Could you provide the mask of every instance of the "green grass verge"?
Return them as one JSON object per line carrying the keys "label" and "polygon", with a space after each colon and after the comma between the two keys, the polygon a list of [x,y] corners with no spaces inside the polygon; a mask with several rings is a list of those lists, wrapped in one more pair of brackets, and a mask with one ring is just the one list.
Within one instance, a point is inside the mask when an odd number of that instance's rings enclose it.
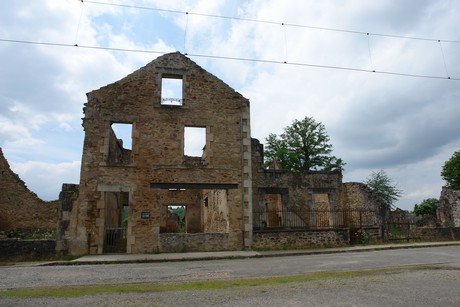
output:
{"label": "green grass verge", "polygon": [[397,272],[418,269],[429,269],[429,267],[410,267],[406,268],[399,268],[344,272],[326,272],[292,276],[247,279],[229,280],[194,281],[190,282],[168,283],[121,284],[113,285],[93,285],[60,287],[36,288],[13,289],[0,291],[0,298],[63,297],[75,297],[89,295],[94,295],[104,293],[143,292],[182,291],[217,290],[222,290],[243,287],[266,286],[289,283],[305,282],[331,278],[350,278],[364,276],[375,275],[392,272]]}

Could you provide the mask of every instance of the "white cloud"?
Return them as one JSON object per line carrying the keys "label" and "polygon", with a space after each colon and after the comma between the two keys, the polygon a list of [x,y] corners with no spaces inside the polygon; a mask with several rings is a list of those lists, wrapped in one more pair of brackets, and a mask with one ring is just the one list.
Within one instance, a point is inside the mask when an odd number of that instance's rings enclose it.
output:
{"label": "white cloud", "polygon": [[[0,72],[0,143],[10,160],[39,195],[55,195],[64,181],[78,182],[78,172],[75,162],[81,155],[83,133],[81,121],[85,93],[118,80],[157,57],[158,53],[127,52],[82,48],[88,46],[170,52],[176,50],[198,54],[293,62],[306,64],[347,67],[460,78],[460,44],[456,42],[412,40],[383,36],[359,34],[201,16],[190,14],[143,10],[69,0],[64,1],[40,0],[16,1],[8,0],[0,13],[0,38],[62,43],[81,47],[61,47],[0,42],[0,55],[3,60]],[[442,184],[439,175],[441,165],[460,145],[460,128],[458,121],[460,92],[459,81],[403,77],[307,66],[191,57],[195,61],[251,100],[252,135],[262,141],[270,133],[279,133],[295,119],[311,116],[324,123],[334,146],[334,154],[348,162],[344,176],[345,180],[363,181],[373,170],[384,169],[399,182],[405,193],[401,203],[408,209],[423,198],[435,197]],[[354,31],[459,41],[460,5],[449,1],[408,0],[403,2],[383,0],[371,1],[256,0],[252,1],[123,1],[127,4],[188,12],[227,16]],[[58,190],[51,192],[43,185],[32,183],[41,181],[40,173],[32,171],[31,165],[39,169],[54,168],[52,187]]]}
{"label": "white cloud", "polygon": [[33,146],[42,142],[38,139],[35,139],[31,134],[29,130],[23,125],[17,124],[12,121],[4,116],[0,114],[0,139],[1,139],[0,143],[1,147],[6,146],[22,146],[20,147],[29,146]]}
{"label": "white cloud", "polygon": [[63,183],[78,183],[80,178],[78,178],[80,167],[80,161],[72,161],[61,163],[47,163],[35,161],[29,161],[22,163],[10,163],[11,169],[20,176],[20,178],[26,182],[29,189],[37,194],[41,198],[45,200],[57,200]]}

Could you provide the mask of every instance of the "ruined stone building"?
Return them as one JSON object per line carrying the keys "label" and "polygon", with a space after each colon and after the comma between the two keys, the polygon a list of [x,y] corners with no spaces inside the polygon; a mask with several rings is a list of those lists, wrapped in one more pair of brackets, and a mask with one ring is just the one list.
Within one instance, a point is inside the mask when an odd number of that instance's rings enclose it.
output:
{"label": "ruined stone building", "polygon": [[[160,57],[119,81],[88,93],[84,109],[83,127],[85,135],[79,184],[63,184],[58,201],[45,202],[38,198],[10,168],[0,148],[0,232],[21,228],[57,229],[56,251],[63,254],[141,253],[262,249],[289,249],[345,245],[356,243],[358,239],[373,242],[390,238],[389,208],[366,184],[353,182],[343,184],[341,171],[311,171],[295,172],[279,169],[275,162],[271,168],[265,168],[263,144],[250,136],[250,102],[215,76],[206,71],[181,53],[175,52]],[[442,188],[437,222],[448,230],[445,234],[456,237],[452,229],[460,226],[460,191]],[[424,227],[418,237],[446,238]]]}
{"label": "ruined stone building", "polygon": [[[58,251],[74,254],[97,254],[111,252],[144,253],[163,252],[233,250],[249,249],[255,246],[263,247],[263,239],[254,237],[256,229],[276,228],[284,220],[296,221],[296,210],[340,208],[352,205],[357,208],[368,206],[379,207],[380,203],[370,200],[362,185],[343,185],[341,172],[311,172],[299,173],[263,169],[263,147],[257,140],[251,139],[249,101],[220,80],[180,53],[174,52],[160,57],[119,81],[88,93],[84,111],[83,125],[85,132],[80,181],[79,185],[64,185],[60,197],[60,228],[57,246]],[[328,227],[335,217],[331,216],[321,221],[311,214],[315,228]],[[189,151],[188,145],[196,136],[201,142],[198,151]],[[289,208],[289,214],[270,214],[275,209],[279,210]],[[128,139],[123,139],[119,134],[122,128],[128,131]],[[325,234],[340,244],[342,239]],[[185,216],[180,218],[178,208]]]}
{"label": "ruined stone building", "polygon": [[[251,149],[249,101],[216,77],[204,70],[184,55],[177,52],[162,56],[119,81],[87,94],[88,101],[85,105],[83,124],[85,135],[78,197],[69,209],[67,228],[62,234],[64,242],[60,244],[72,254],[103,253],[112,233],[117,241],[120,236],[127,240],[116,243],[123,245],[117,251],[125,251],[129,253],[151,253],[159,251],[177,251],[187,246],[187,250],[230,250],[241,249],[250,242],[251,228],[252,186]],[[170,210],[184,206],[187,237],[168,232],[167,224]],[[201,136],[202,141],[200,153],[187,153],[186,145],[191,134]],[[115,126],[121,124],[130,129],[131,143],[128,147],[116,134]]]}

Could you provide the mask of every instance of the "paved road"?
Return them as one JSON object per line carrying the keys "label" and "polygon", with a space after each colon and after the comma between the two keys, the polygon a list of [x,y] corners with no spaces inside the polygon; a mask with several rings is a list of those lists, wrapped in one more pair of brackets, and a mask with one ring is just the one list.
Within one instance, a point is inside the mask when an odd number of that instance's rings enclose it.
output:
{"label": "paved road", "polygon": [[287,276],[317,272],[324,272],[351,271],[404,266],[442,264],[446,266],[460,268],[460,246],[450,246],[446,247],[438,247],[362,252],[355,252],[332,254],[274,257],[225,260],[168,262],[156,263],[90,265],[31,267],[0,267],[0,290],[4,289],[74,285],[103,284],[114,284],[200,280],[221,279],[232,279],[277,276]]}

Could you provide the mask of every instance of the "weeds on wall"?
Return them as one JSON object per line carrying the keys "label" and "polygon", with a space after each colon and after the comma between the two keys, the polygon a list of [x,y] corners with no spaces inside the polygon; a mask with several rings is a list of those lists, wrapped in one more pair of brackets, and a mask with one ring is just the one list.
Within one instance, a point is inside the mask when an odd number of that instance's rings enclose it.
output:
{"label": "weeds on wall", "polygon": [[26,240],[55,240],[56,238],[56,230],[52,230],[36,228],[20,228],[16,229],[10,230],[4,232],[4,236],[7,238],[21,239]]}
{"label": "weeds on wall", "polygon": [[363,229],[358,229],[350,229],[350,236],[351,236],[350,240],[352,245],[365,245],[369,243],[369,239],[366,233]]}

